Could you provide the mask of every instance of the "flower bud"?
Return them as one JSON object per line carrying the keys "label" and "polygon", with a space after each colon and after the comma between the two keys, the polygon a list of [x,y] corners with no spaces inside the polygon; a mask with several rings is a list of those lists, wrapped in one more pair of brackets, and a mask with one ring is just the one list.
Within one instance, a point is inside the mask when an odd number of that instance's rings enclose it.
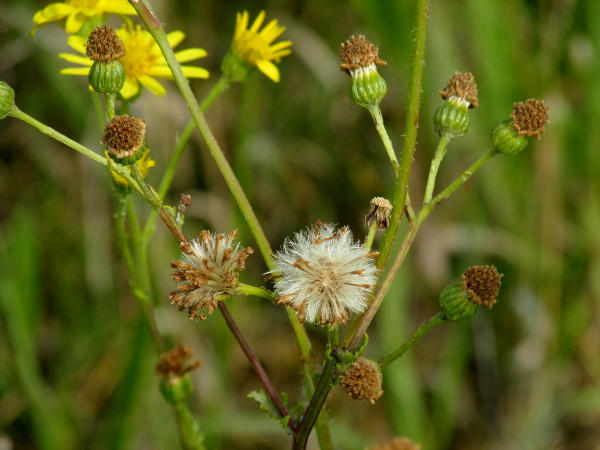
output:
{"label": "flower bud", "polygon": [[438,92],[447,102],[436,110],[434,114],[434,125],[436,130],[441,135],[447,134],[452,138],[464,136],[467,132],[470,121],[468,109],[478,107],[477,91],[477,87],[472,73],[462,73],[456,72],[454,76],[448,81],[447,86]]}
{"label": "flower bud", "polygon": [[160,359],[155,369],[160,378],[160,390],[167,402],[174,405],[183,401],[193,392],[193,385],[188,373],[201,365],[200,361],[192,360],[192,350],[189,346],[180,345],[180,346],[167,352],[162,354]]}
{"label": "flower bud", "polygon": [[530,99],[525,102],[514,103],[514,108],[509,120],[505,120],[494,127],[491,134],[493,147],[498,151],[510,155],[516,155],[527,146],[527,136],[532,136],[539,140],[541,135],[545,130],[545,126],[549,121],[549,117],[547,111],[549,108],[544,106],[544,102],[534,99]]}
{"label": "flower bud", "polygon": [[3,81],[0,81],[0,119],[2,119],[9,115],[15,107],[14,99],[15,97],[14,91],[8,84]]}
{"label": "flower bud", "polygon": [[471,266],[461,277],[462,284],[452,284],[445,287],[440,294],[439,300],[441,312],[446,315],[447,321],[464,322],[472,318],[476,312],[478,306],[483,305],[489,309],[497,302],[497,298],[501,282],[500,280],[504,275],[498,273],[497,269],[493,266]]}
{"label": "flower bud", "polygon": [[339,382],[343,388],[353,399],[369,401],[372,405],[383,394],[382,385],[382,377],[379,368],[370,360],[363,357],[360,357],[346,369]]}
{"label": "flower bud", "polygon": [[387,93],[387,85],[385,81],[377,72],[377,65],[385,65],[388,63],[378,58],[378,48],[368,41],[364,36],[361,35],[357,38],[353,37],[344,44],[342,44],[341,57],[342,60],[341,69],[352,77],[349,93],[352,100],[359,105],[366,108],[377,107],[383,99]]}
{"label": "flower bud", "polygon": [[112,27],[105,25],[97,26],[90,34],[86,46],[86,55],[94,62],[90,70],[88,77],[89,83],[96,92],[103,93],[118,93],[123,87],[126,80],[126,76],[125,69],[119,60],[125,55],[125,49],[123,44]]}

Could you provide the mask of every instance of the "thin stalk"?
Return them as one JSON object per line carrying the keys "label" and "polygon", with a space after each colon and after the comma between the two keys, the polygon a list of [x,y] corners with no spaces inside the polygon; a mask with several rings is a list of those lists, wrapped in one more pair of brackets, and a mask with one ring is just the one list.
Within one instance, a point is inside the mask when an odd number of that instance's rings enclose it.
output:
{"label": "thin stalk", "polygon": [[106,116],[107,122],[110,122],[115,116],[115,109],[116,93],[105,93],[106,112]]}
{"label": "thin stalk", "polygon": [[223,301],[219,301],[218,304],[219,309],[228,327],[234,336],[260,380],[265,387],[266,391],[272,400],[278,411],[281,417],[289,417],[288,425],[292,433],[295,433],[297,429],[297,424],[295,420],[291,415],[285,406],[279,395],[275,389],[260,362],[253,352],[237,326],[228,309]]}
{"label": "thin stalk", "polygon": [[424,199],[424,204],[428,203],[431,199],[433,195],[433,192],[437,175],[441,162],[445,155],[447,149],[447,145],[451,139],[451,137],[448,133],[444,133],[441,137],[439,142],[435,153],[431,163],[425,194]]}
{"label": "thin stalk", "polygon": [[[241,186],[212,133],[186,79],[169,43],[162,25],[151,10],[148,0],[128,0],[146,26],[147,30],[154,38],[172,72],[175,81],[209,150],[231,191],[257,243],[265,262],[270,270],[275,270],[271,247]],[[301,355],[302,360],[314,370],[314,363],[309,340],[306,331],[292,311],[288,309],[288,313]]]}
{"label": "thin stalk", "polygon": [[428,24],[428,12],[429,0],[418,0],[416,9],[415,32],[411,62],[411,69],[409,81],[407,115],[406,119],[405,134],[400,161],[400,165],[394,194],[392,215],[390,226],[385,233],[379,250],[378,267],[383,270],[389,257],[403,212],[408,190],[408,185],[416,144],[420,107],[425,48]]}
{"label": "thin stalk", "polygon": [[400,346],[393,352],[379,360],[379,364],[382,369],[401,356],[410,348],[421,339],[430,331],[437,326],[445,322],[447,319],[446,315],[440,311],[432,318],[422,323],[410,339],[409,339]]}
{"label": "thin stalk", "polygon": [[241,283],[237,286],[236,290],[238,293],[246,295],[259,297],[267,299],[273,301],[278,297],[274,293],[265,289],[245,284]]}
{"label": "thin stalk", "polygon": [[367,108],[370,112],[377,130],[383,143],[393,167],[395,174],[397,178],[400,169],[398,161],[391,141],[387,133],[380,108],[377,106]]}
{"label": "thin stalk", "polygon": [[[192,133],[196,127],[195,121],[192,117],[188,122],[177,140],[174,150],[172,153],[166,169],[159,186],[158,193],[159,198],[164,200],[168,192],[175,175],[176,169]],[[200,105],[202,112],[206,112],[210,106],[219,95],[229,88],[230,84],[230,80],[225,77],[221,77],[205,98]],[[143,237],[146,242],[150,240],[155,228],[157,212],[153,211],[149,216],[144,227]]]}
{"label": "thin stalk", "polygon": [[377,221],[375,220],[374,219],[369,228],[369,231],[367,236],[365,240],[364,247],[367,249],[371,249],[373,244],[374,238],[376,234],[378,227]]}

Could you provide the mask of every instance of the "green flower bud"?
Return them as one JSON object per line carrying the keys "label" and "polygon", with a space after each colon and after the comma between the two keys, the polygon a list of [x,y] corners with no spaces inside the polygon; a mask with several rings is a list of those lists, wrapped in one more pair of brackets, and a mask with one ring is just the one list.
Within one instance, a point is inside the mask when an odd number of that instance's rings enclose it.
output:
{"label": "green flower bud", "polygon": [[452,284],[445,287],[440,293],[439,300],[440,309],[447,317],[449,321],[465,322],[471,319],[477,311],[477,305],[471,301],[467,292],[463,290],[461,284]]}
{"label": "green flower bud", "polygon": [[246,62],[242,57],[232,50],[229,50],[224,57],[221,67],[222,72],[226,77],[235,82],[243,83],[253,71],[256,67]]}
{"label": "green flower bud", "polygon": [[451,136],[452,138],[461,137],[467,133],[470,122],[468,107],[466,104],[458,100],[451,99],[441,106],[435,111],[433,120],[436,131],[441,135],[445,134]]}
{"label": "green flower bud", "polygon": [[15,97],[14,91],[8,84],[3,81],[0,81],[0,119],[2,119],[9,115],[15,107],[14,99]]}
{"label": "green flower bud", "polygon": [[500,152],[510,155],[515,155],[524,149],[527,144],[527,136],[534,137],[539,140],[541,135],[545,130],[545,125],[549,123],[548,108],[544,106],[544,102],[534,99],[530,99],[525,102],[514,103],[514,108],[511,114],[511,119],[499,123],[492,131],[492,142],[495,149]]}
{"label": "green flower bud", "polygon": [[93,29],[88,38],[86,45],[86,55],[94,62],[90,70],[88,77],[89,83],[96,92],[103,93],[118,93],[123,87],[126,80],[126,75],[124,67],[119,61],[125,54],[125,47],[113,28],[107,25],[101,25]]}
{"label": "green flower bud", "polygon": [[352,77],[352,82],[350,88],[350,97],[357,104],[366,108],[370,108],[377,107],[387,93],[387,85],[385,81],[377,72],[377,65],[385,65],[388,63],[378,58],[378,48],[368,41],[365,37],[361,35],[357,39],[353,36],[346,43],[342,44],[341,56],[342,62],[340,66],[342,70]]}
{"label": "green flower bud", "polygon": [[366,108],[378,106],[387,93],[387,85],[384,79],[378,73],[374,64],[364,69],[358,69],[353,72],[349,93],[352,101],[361,106]]}
{"label": "green flower bud", "polygon": [[461,277],[462,284],[452,284],[445,287],[440,294],[439,301],[441,312],[446,315],[448,321],[463,322],[467,321],[473,317],[479,305],[483,305],[489,309],[496,303],[501,283],[501,279],[504,275],[500,274],[494,266],[471,266]]}
{"label": "green flower bud", "polygon": [[90,70],[88,77],[89,83],[95,92],[102,93],[118,93],[124,86],[126,79],[126,74],[124,66],[118,61],[107,62],[103,61],[95,61]]}

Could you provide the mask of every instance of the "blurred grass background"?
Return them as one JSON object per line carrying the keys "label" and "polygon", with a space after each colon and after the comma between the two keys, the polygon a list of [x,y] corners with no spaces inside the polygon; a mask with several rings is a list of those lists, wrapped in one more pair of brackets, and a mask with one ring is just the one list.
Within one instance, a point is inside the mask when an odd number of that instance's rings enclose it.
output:
{"label": "blurred grass background", "polygon": [[[438,292],[471,265],[494,264],[505,274],[499,303],[490,311],[479,311],[472,323],[442,325],[384,373],[384,395],[375,406],[354,402],[336,387],[328,404],[335,439],[341,449],[362,449],[401,434],[423,444],[423,449],[600,449],[600,3],[596,0],[434,0],[431,5],[419,139],[410,191],[414,208],[420,205],[429,163],[438,140],[430,119],[442,100],[437,93],[455,71],[471,71],[478,82],[480,107],[472,111],[470,134],[453,142],[439,175],[438,188],[446,185],[488,148],[490,128],[510,115],[513,102],[541,97],[551,109],[548,131],[516,158],[497,156],[430,216],[370,332],[371,343],[365,356],[377,358],[393,349],[435,312]],[[158,390],[153,367],[157,360],[138,302],[129,291],[127,274],[117,248],[113,220],[116,204],[106,170],[13,118],[0,122],[0,449],[177,449],[176,425]],[[382,108],[388,131],[398,151],[401,147],[414,13],[413,1],[357,0],[349,1],[153,1],[168,31],[180,29],[188,36],[179,48],[203,47],[210,55],[199,63],[211,71],[211,80],[191,82],[200,99],[218,79],[220,60],[229,47],[237,11],[248,10],[252,19],[262,10],[288,28],[282,38],[294,41],[293,53],[279,64],[282,81],[276,85],[257,71],[245,86],[235,86],[220,97],[206,114],[212,129],[238,174],[275,250],[285,237],[319,220],[350,226],[358,239],[364,236],[363,218],[371,198],[393,194],[393,173],[368,113],[348,100],[348,78],[338,70],[338,46],[352,35],[363,34],[379,47],[389,91]],[[196,390],[190,405],[200,418],[210,449],[288,449],[290,439],[244,395],[260,385],[218,315],[196,324],[168,304],[170,261],[179,257],[176,243],[160,224],[151,249],[159,327],[173,344],[187,343],[205,364],[193,374]],[[15,88],[17,106],[32,116],[100,153],[100,130],[83,77],[59,76],[59,70],[69,65],[55,55],[69,51],[64,30],[52,23],[30,39],[31,17],[48,2],[28,0],[4,0],[0,5],[0,78]],[[202,228],[222,232],[237,228],[243,245],[255,246],[207,150],[196,133],[182,162],[169,202],[174,205],[180,192],[191,194],[194,202],[186,214],[186,234],[194,237]],[[293,402],[302,400],[300,366],[285,311],[256,299],[239,297],[227,304],[280,391],[287,390]],[[172,82],[166,96],[159,99],[146,91],[131,112],[147,121],[149,146],[157,163],[147,180],[157,186],[178,132],[190,117]],[[249,259],[241,280],[260,285],[265,267],[257,253]],[[321,329],[307,327],[321,358],[324,339]]]}

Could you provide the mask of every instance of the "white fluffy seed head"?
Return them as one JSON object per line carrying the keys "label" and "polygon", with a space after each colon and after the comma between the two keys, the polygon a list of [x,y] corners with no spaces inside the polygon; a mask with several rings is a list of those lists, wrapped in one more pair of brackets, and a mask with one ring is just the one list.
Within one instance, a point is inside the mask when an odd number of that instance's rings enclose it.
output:
{"label": "white fluffy seed head", "polygon": [[242,249],[239,244],[232,245],[236,232],[232,231],[228,235],[222,234],[212,234],[208,231],[203,231],[200,236],[200,240],[195,240],[190,244],[181,244],[182,256],[181,260],[172,262],[171,266],[177,270],[171,277],[178,285],[178,290],[171,293],[171,303],[177,303],[181,311],[187,308],[191,318],[201,320],[207,317],[201,312],[204,308],[210,315],[217,306],[217,302],[224,297],[236,294],[235,289],[238,284],[238,274],[245,266],[245,259],[253,252],[251,248]]}
{"label": "white fluffy seed head", "polygon": [[347,322],[351,314],[360,313],[366,309],[368,295],[377,281],[377,268],[372,257],[377,254],[354,242],[350,230],[346,227],[337,230],[334,225],[318,222],[312,230],[308,230],[296,234],[293,240],[287,239],[284,244],[283,249],[275,254],[275,261],[277,269],[271,272],[278,278],[275,285],[275,292],[279,296],[275,302],[295,309],[298,319],[320,325],[334,325]]}

